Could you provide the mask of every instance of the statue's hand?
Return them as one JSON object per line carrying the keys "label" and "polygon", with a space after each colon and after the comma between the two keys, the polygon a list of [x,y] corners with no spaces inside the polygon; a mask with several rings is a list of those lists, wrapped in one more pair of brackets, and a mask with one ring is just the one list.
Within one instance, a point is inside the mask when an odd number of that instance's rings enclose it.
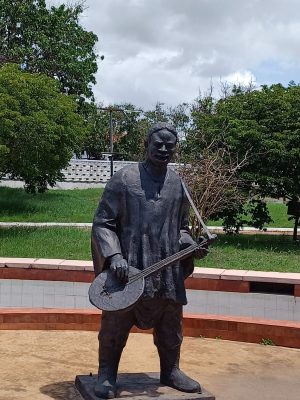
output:
{"label": "statue's hand", "polygon": [[122,281],[126,282],[128,281],[128,277],[129,269],[127,262],[123,257],[121,254],[116,254],[111,257],[110,262],[110,269],[117,277],[119,279]]}
{"label": "statue's hand", "polygon": [[201,245],[201,243],[205,241],[205,243],[203,243],[203,247],[197,250],[196,250],[195,254],[195,258],[200,259],[204,258],[209,252],[208,246],[208,242],[206,241],[205,237],[201,236],[198,239],[198,244]]}
{"label": "statue's hand", "polygon": [[[187,248],[192,245],[197,244],[190,235],[186,234],[180,238],[180,250]],[[208,253],[209,252],[208,248],[208,244],[206,243],[203,247],[195,251],[194,256],[195,258],[200,259],[204,258]],[[198,245],[199,244],[206,238],[200,236]]]}

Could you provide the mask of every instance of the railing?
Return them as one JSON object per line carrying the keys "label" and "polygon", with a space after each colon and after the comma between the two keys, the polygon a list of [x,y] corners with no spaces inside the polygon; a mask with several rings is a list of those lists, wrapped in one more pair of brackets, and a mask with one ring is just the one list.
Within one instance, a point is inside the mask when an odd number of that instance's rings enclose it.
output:
{"label": "railing", "polygon": [[[111,173],[110,171],[111,165],[110,161],[104,160],[92,160],[80,159],[75,160],[71,159],[67,168],[61,170],[64,176],[64,182],[71,182],[94,183],[101,183],[105,184],[110,179]],[[124,167],[131,164],[135,164],[135,161],[114,161],[113,165],[113,169],[114,173]],[[1,180],[5,181],[9,181],[12,179],[7,175],[3,177],[2,176]],[[174,169],[179,165],[175,163],[170,163],[169,166]]]}
{"label": "railing", "polygon": [[[65,182],[95,182],[106,183],[110,178],[110,161],[100,160],[71,160],[68,167],[62,170],[65,177]],[[124,167],[131,164],[137,163],[133,161],[114,161],[113,165],[114,173]],[[173,163],[168,164],[171,168],[175,168],[179,164]]]}

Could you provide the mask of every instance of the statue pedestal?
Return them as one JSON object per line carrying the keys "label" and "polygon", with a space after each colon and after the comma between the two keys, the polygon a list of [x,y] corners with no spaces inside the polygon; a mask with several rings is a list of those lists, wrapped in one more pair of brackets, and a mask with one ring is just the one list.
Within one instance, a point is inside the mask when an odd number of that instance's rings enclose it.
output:
{"label": "statue pedestal", "polygon": [[[121,399],[148,400],[151,398],[158,398],[161,400],[193,400],[197,399],[208,400],[215,400],[215,396],[208,392],[202,387],[202,394],[196,393],[184,393],[160,384],[159,379],[159,373],[122,373],[118,375],[117,385],[118,387],[118,393],[116,399]],[[97,375],[77,375],[75,381],[75,385],[84,400],[100,400],[94,393],[93,389],[96,383]]]}

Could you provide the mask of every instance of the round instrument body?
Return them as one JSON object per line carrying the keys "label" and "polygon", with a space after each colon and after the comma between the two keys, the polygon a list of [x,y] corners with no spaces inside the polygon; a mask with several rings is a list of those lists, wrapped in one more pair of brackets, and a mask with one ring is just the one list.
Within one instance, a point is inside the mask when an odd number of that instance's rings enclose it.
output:
{"label": "round instrument body", "polygon": [[133,267],[129,267],[129,282],[125,283],[121,282],[110,269],[105,270],[96,277],[89,289],[89,298],[91,303],[98,308],[105,311],[119,311],[128,309],[136,303],[144,292],[144,277],[136,277],[135,281],[130,281],[134,276],[141,273],[141,271]]}

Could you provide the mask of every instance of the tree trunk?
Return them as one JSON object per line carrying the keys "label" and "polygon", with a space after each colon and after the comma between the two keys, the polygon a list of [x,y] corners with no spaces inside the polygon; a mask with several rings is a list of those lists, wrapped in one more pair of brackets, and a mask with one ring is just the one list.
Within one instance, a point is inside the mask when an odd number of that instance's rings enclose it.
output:
{"label": "tree trunk", "polygon": [[293,235],[293,240],[296,241],[297,239],[297,232],[299,220],[299,216],[295,216],[295,221]]}

